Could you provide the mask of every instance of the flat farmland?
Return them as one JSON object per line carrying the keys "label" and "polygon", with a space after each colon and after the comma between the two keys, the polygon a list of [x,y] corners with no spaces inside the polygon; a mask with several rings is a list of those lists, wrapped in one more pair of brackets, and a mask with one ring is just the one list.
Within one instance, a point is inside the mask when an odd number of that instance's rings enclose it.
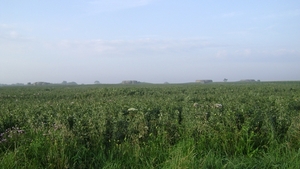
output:
{"label": "flat farmland", "polygon": [[179,84],[143,84],[125,85],[117,84],[111,85],[45,86],[0,87],[0,168],[165,168],[299,168],[300,161],[300,82],[259,82],[241,83]]}

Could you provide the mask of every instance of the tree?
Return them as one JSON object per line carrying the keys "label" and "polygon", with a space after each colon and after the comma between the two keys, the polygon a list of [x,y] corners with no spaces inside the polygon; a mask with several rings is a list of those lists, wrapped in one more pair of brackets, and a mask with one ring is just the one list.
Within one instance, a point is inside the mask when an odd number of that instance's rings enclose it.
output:
{"label": "tree", "polygon": [[227,82],[228,80],[229,79],[224,78],[223,82]]}
{"label": "tree", "polygon": [[95,81],[94,84],[100,84],[100,82],[99,81]]}

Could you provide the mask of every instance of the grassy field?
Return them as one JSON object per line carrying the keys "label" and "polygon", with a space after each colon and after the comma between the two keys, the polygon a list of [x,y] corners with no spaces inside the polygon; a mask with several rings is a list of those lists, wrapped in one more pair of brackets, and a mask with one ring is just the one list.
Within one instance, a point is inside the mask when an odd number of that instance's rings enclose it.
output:
{"label": "grassy field", "polygon": [[261,82],[259,83],[223,83],[201,84],[173,84],[153,85],[149,84],[127,85],[44,86],[0,87],[0,168],[125,168],[243,168],[299,168],[300,164],[300,82]]}

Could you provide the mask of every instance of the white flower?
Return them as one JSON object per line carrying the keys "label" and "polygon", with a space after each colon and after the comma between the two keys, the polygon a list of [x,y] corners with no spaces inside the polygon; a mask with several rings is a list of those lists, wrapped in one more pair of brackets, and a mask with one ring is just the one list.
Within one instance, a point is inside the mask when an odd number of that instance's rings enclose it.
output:
{"label": "white flower", "polygon": [[215,107],[218,108],[222,108],[222,104],[217,104],[219,103],[215,104]]}
{"label": "white flower", "polygon": [[128,111],[138,111],[138,109],[134,108],[129,108]]}

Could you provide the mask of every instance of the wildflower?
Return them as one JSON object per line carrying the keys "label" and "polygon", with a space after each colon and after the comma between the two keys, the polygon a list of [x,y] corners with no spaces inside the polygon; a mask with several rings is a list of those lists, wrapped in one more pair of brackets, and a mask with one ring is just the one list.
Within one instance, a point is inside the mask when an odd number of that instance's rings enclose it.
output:
{"label": "wildflower", "polygon": [[133,108],[129,108],[128,111],[137,111],[139,109]]}
{"label": "wildflower", "polygon": [[18,129],[17,132],[20,133],[24,133],[24,130]]}
{"label": "wildflower", "polygon": [[193,106],[194,107],[198,107],[200,105],[198,103],[194,103]]}
{"label": "wildflower", "polygon": [[218,108],[222,108],[222,104],[215,104],[215,107]]}

